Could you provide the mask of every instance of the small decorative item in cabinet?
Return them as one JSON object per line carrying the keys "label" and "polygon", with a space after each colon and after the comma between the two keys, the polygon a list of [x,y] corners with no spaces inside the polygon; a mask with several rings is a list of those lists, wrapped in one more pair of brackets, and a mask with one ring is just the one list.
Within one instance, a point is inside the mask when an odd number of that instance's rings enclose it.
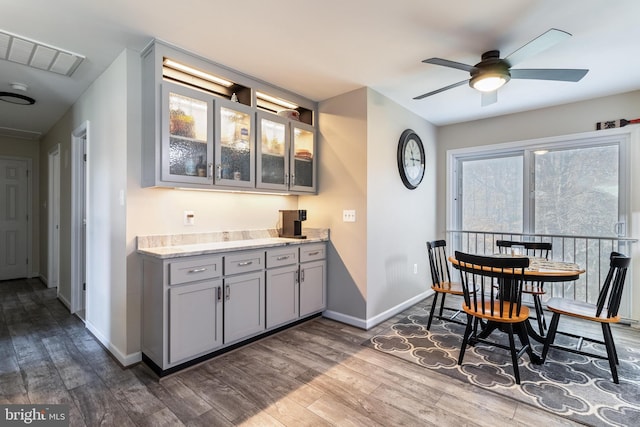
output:
{"label": "small decorative item in cabinet", "polygon": [[186,114],[181,110],[177,109],[172,109],[170,112],[170,134],[177,136],[182,136],[190,138],[195,138],[195,131],[194,129],[195,121],[193,117]]}

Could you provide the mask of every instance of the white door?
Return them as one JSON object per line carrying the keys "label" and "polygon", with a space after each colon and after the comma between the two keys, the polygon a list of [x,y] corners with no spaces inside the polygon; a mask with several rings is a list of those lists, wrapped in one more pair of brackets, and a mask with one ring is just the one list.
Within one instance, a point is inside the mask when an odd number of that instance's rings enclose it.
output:
{"label": "white door", "polygon": [[27,254],[28,222],[28,168],[26,160],[0,158],[0,280],[14,279],[27,277],[28,258]]}
{"label": "white door", "polygon": [[48,227],[49,246],[47,280],[47,285],[49,288],[58,287],[59,282],[60,236],[60,154],[58,146],[49,153],[49,183],[48,206],[49,210]]}

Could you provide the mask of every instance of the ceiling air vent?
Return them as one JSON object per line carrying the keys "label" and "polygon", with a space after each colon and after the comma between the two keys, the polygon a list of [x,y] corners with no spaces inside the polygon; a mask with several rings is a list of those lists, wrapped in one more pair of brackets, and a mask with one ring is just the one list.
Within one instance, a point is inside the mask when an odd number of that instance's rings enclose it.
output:
{"label": "ceiling air vent", "polygon": [[67,76],[71,76],[76,69],[85,58],[84,56],[33,40],[4,31],[0,29],[0,59],[6,60],[39,69]]}

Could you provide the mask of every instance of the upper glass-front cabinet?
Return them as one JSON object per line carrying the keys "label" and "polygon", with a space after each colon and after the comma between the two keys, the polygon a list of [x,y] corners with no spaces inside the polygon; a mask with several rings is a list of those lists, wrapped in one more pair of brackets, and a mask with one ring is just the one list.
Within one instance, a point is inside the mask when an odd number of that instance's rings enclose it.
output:
{"label": "upper glass-front cabinet", "polygon": [[315,129],[311,126],[293,121],[291,121],[292,136],[291,153],[293,162],[291,169],[290,187],[292,191],[312,192],[316,192],[316,164]]}
{"label": "upper glass-front cabinet", "polygon": [[257,146],[258,150],[257,173],[256,188],[302,192],[316,192],[315,131],[313,127],[297,121],[266,113],[258,112]]}
{"label": "upper glass-front cabinet", "polygon": [[177,85],[169,83],[163,83],[162,134],[162,179],[166,181],[190,183],[211,183],[211,167],[213,155],[213,125],[212,121],[214,105],[212,96]]}
{"label": "upper glass-front cabinet", "polygon": [[221,100],[217,102],[216,115],[216,139],[217,143],[215,147],[215,184],[220,185],[239,187],[253,187],[255,183],[254,173],[255,165],[254,114],[250,107],[234,102]]}

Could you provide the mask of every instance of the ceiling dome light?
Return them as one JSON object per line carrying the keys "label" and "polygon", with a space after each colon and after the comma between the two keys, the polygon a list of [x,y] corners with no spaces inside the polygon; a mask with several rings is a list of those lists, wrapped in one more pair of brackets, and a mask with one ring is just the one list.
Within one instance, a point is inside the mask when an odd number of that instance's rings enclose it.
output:
{"label": "ceiling dome light", "polygon": [[35,103],[35,99],[25,95],[9,92],[0,92],[0,101],[16,104],[23,105],[32,105]]}
{"label": "ceiling dome light", "polygon": [[498,72],[492,73],[486,73],[478,74],[474,76],[470,79],[469,83],[471,87],[482,92],[491,92],[496,90],[501,87],[510,80],[510,76],[508,72],[504,73]]}

